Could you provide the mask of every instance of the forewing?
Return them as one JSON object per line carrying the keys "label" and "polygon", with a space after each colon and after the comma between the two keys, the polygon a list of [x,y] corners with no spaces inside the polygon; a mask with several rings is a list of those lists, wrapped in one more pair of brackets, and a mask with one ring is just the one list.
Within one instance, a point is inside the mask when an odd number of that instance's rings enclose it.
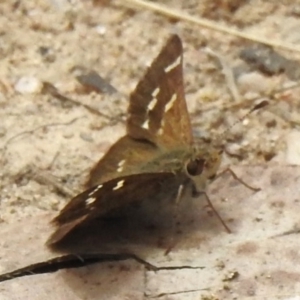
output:
{"label": "forewing", "polygon": [[49,239],[48,244],[52,244],[56,243],[62,239],[71,231],[75,228],[90,220],[104,216],[141,201],[150,201],[156,198],[166,196],[172,194],[172,190],[176,194],[178,188],[182,182],[183,178],[173,173],[145,173],[116,178],[87,190],[73,198],[61,211],[59,215],[52,221],[57,228],[53,235]]}
{"label": "forewing", "polygon": [[103,157],[99,161],[93,168],[90,173],[89,178],[86,184],[86,187],[89,188],[101,183],[111,180],[118,177],[123,176],[130,175],[135,173],[139,173],[138,169],[140,165],[146,161],[153,159],[157,154],[158,149],[152,144],[145,141],[140,141],[132,139],[128,135],[121,138],[114,144],[111,147]]}
{"label": "forewing", "polygon": [[127,122],[127,132],[129,136],[135,139],[147,140],[161,148],[166,149],[170,149],[175,148],[179,145],[190,145],[193,141],[191,126],[184,93],[183,73],[182,68],[183,51],[181,41],[177,35],[172,35],[158,56],[154,61],[130,97],[129,114]]}
{"label": "forewing", "polygon": [[182,68],[182,45],[178,36],[172,35],[160,53],[137,86],[131,97],[128,111],[127,130],[127,135],[117,141],[94,167],[91,172],[86,186],[90,187],[117,177],[139,173],[139,167],[149,161],[154,159],[166,151],[187,147],[193,142],[190,121],[185,101]]}

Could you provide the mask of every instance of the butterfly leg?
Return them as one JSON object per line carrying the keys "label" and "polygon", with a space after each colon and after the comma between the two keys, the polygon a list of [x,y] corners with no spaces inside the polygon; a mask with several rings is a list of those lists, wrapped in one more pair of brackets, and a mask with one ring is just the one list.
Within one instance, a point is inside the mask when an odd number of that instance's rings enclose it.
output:
{"label": "butterfly leg", "polygon": [[171,238],[169,247],[166,250],[164,254],[164,255],[168,255],[174,247],[175,247],[176,243],[174,239],[175,236],[177,231],[176,228],[179,222],[178,223],[179,217],[179,211],[178,207],[179,203],[182,198],[184,190],[184,185],[181,184],[178,188],[177,194],[175,199],[174,212],[174,217],[172,221],[172,231],[173,233]]}
{"label": "butterfly leg", "polygon": [[224,173],[229,172],[234,179],[238,181],[243,185],[249,189],[254,191],[256,192],[261,190],[261,188],[259,188],[253,187],[248,184],[236,175],[233,170],[228,167],[227,168],[223,170],[215,176],[214,180],[222,176],[223,176]]}
{"label": "butterfly leg", "polygon": [[193,197],[199,197],[200,195],[204,195],[204,197],[205,197],[209,207],[210,207],[216,216],[224,227],[227,232],[230,233],[232,232],[230,228],[227,225],[220,215],[214,207],[209,197],[205,191],[198,191],[195,189],[193,189]]}

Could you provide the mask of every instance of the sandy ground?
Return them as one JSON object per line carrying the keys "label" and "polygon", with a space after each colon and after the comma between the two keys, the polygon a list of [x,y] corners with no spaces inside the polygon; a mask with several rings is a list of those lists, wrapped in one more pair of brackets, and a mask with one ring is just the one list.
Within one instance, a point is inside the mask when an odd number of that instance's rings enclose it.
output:
{"label": "sandy ground", "polygon": [[[251,108],[245,99],[243,109],[222,108],[234,103],[221,69],[215,60],[204,52],[205,47],[209,47],[220,55],[231,69],[243,64],[238,58],[239,53],[249,42],[182,22],[176,22],[148,11],[127,9],[122,3],[95,1],[74,1],[73,5],[66,1],[34,1],[18,2],[2,1],[0,6],[1,12],[1,62],[0,66],[1,78],[1,142],[2,153],[1,188],[1,217],[5,222],[13,215],[35,214],[37,210],[58,209],[65,200],[55,193],[50,187],[23,176],[29,165],[46,170],[72,190],[79,190],[89,170],[113,141],[124,132],[123,123],[112,126],[106,126],[109,120],[92,114],[80,105],[72,105],[41,92],[41,82],[47,81],[53,84],[62,94],[93,107],[112,118],[126,110],[128,96],[147,67],[157,54],[170,33],[177,33],[182,37],[184,45],[184,64],[186,95],[196,134],[213,139],[221,135],[221,140],[234,155],[226,158],[231,163],[275,162],[286,163],[286,138],[295,125],[289,121],[292,112],[297,116],[297,98],[299,90],[287,91],[275,104],[275,112],[282,111],[282,116],[267,108],[251,116],[222,136],[223,132]],[[248,32],[295,43],[300,39],[300,35],[295,29],[299,24],[294,5],[284,5],[265,3],[258,5],[259,1],[247,1],[231,11],[224,3],[216,10],[217,1],[203,1],[202,5],[191,1],[168,1],[167,6],[217,19],[222,23],[241,28]],[[258,72],[242,72],[236,77],[241,97],[252,98],[288,84],[289,80],[283,75],[268,77]],[[75,78],[75,71],[79,66],[95,70],[125,96],[116,100],[109,95],[85,91]],[[296,58],[296,53],[284,53],[287,58]]]}
{"label": "sandy ground", "polygon": [[[124,1],[81,1],[53,0],[7,1],[0,1],[0,104],[1,194],[0,198],[1,220],[4,224],[12,223],[20,218],[34,216],[41,212],[58,211],[69,198],[62,195],[50,184],[41,182],[41,177],[48,173],[65,187],[75,192],[80,191],[90,169],[114,141],[124,133],[124,119],[111,126],[110,121],[126,111],[128,96],[142,75],[171,33],[179,33],[184,45],[184,71],[187,101],[196,134],[212,140],[220,140],[227,150],[224,159],[224,165],[261,164],[276,165],[300,164],[299,135],[298,128],[300,122],[299,105],[300,88],[282,93],[267,107],[252,114],[237,124],[229,132],[225,131],[250,110],[254,102],[248,101],[294,82],[285,73],[269,76],[258,70],[251,70],[239,57],[240,51],[252,43],[245,40],[207,29],[185,22],[172,19],[144,10],[128,8]],[[261,1],[257,0],[241,1],[169,1],[163,2],[167,6],[210,19],[226,26],[231,26],[252,34],[296,45],[300,44],[300,2],[294,1]],[[76,71],[81,68],[95,70],[124,96],[114,96],[85,89],[76,79]],[[228,82],[218,61],[206,53],[207,47],[216,52],[234,73],[240,98],[234,99],[228,88]],[[81,105],[62,101],[43,91],[41,83],[46,81],[54,85],[60,93],[96,109],[108,118],[92,113]],[[278,51],[288,59],[300,59],[299,52]],[[234,109],[239,99],[243,104]],[[34,168],[34,174],[29,173]]]}

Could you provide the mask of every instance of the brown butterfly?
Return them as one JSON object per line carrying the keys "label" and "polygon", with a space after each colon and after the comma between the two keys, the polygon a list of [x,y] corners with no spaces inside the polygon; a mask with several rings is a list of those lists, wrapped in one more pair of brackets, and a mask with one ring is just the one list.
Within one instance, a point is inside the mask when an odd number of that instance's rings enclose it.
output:
{"label": "brown butterfly", "polygon": [[206,145],[201,146],[195,145],[185,98],[182,67],[183,53],[181,39],[176,35],[172,35],[137,86],[130,97],[126,129],[126,135],[119,139],[108,151],[92,170],[88,183],[89,188],[72,199],[52,222],[57,229],[48,241],[49,245],[59,242],[74,229],[96,218],[105,217],[131,205],[144,201],[158,201],[167,197],[179,200],[187,191],[191,191],[193,196],[205,193],[207,182],[214,178],[221,162],[221,152]]}

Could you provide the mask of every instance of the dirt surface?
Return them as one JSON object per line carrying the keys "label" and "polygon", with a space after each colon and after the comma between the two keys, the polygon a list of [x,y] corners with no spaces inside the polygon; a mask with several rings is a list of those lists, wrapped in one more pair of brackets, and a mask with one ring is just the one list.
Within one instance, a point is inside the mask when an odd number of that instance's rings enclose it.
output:
{"label": "dirt surface", "polygon": [[[49,178],[59,182],[64,187],[72,192],[81,191],[89,171],[113,142],[124,133],[124,118],[119,116],[126,111],[129,95],[170,34],[177,33],[182,39],[184,47],[184,69],[186,97],[196,135],[225,145],[224,165],[247,164],[300,164],[300,134],[298,130],[300,122],[299,89],[287,90],[270,101],[270,105],[246,117],[241,123],[237,121],[254,107],[252,99],[293,83],[284,72],[270,76],[252,68],[239,58],[240,51],[253,44],[248,41],[218,32],[202,28],[193,24],[168,18],[143,9],[128,8],[127,1],[87,1],[47,0],[9,1],[1,0],[0,5],[0,123],[1,175],[0,217],[3,224],[13,223],[20,218],[35,216],[40,213],[58,211],[70,198],[62,195],[49,183]],[[197,16],[256,35],[296,45],[300,44],[300,2],[294,1],[221,1],[184,1],[168,0],[163,5]],[[77,71],[82,68],[96,71],[119,91],[119,95],[101,94],[84,88],[76,79]],[[218,60],[207,53],[207,47],[213,50],[233,73],[240,98],[235,100],[229,89],[228,81]],[[97,109],[101,114],[92,113],[82,105],[63,101],[43,90],[43,82],[51,82],[61,94]],[[286,58],[300,61],[300,52],[277,51]],[[237,122],[235,126],[227,132],[230,126]]]}
{"label": "dirt surface", "polygon": [[[181,233],[175,236],[176,245],[168,255],[164,255],[167,246],[162,244],[158,247],[157,238],[166,243],[172,235],[170,229],[147,231],[141,227],[112,226],[112,231],[100,225],[95,231],[95,225],[80,233],[68,243],[70,253],[96,253],[108,253],[109,244],[113,253],[138,253],[139,257],[157,267],[156,271],[149,269],[133,260],[126,260],[120,262],[106,261],[81,268],[62,270],[53,273],[37,274],[37,269],[31,269],[30,276],[19,277],[0,283],[0,299],[53,299],[76,300],[84,299],[95,300],[100,298],[109,300],[130,299],[194,300],[205,299],[233,300],[238,299],[278,300],[299,299],[299,274],[297,266],[299,262],[299,212],[297,208],[299,204],[298,190],[300,174],[300,166],[235,166],[235,171],[253,184],[263,186],[262,191],[254,193],[238,183],[230,176],[224,177],[211,184],[208,191],[215,205],[232,230],[232,234],[228,234],[212,214],[207,214],[201,201],[193,201],[193,210],[189,209],[182,220]],[[12,225],[0,227],[0,270],[0,281],[4,280],[2,274],[39,262],[43,262],[61,255],[50,251],[44,244],[52,229],[49,222],[54,213],[41,213],[33,217],[16,220]],[[82,256],[73,255],[74,262],[84,262]],[[165,225],[170,224],[170,219],[164,218]],[[227,201],[220,201],[226,195]],[[93,235],[86,234],[92,231]]]}
{"label": "dirt surface", "polygon": [[[250,116],[223,135],[225,130],[253,107],[247,100],[288,84],[285,74],[269,77],[254,71],[238,71],[237,86],[244,101],[244,108],[232,109],[223,107],[234,103],[221,69],[216,60],[203,51],[207,46],[217,52],[231,69],[242,66],[242,61],[238,59],[239,51],[247,46],[249,42],[183,22],[177,22],[149,11],[128,9],[122,2],[84,1],[30,1],[22,2],[2,1],[0,6],[1,12],[1,53],[0,76],[1,124],[0,140],[2,151],[1,192],[1,219],[8,222],[11,215],[36,214],[37,210],[56,210],[67,200],[60,196],[50,187],[24,176],[29,165],[47,171],[72,190],[80,190],[88,171],[107,149],[110,144],[125,131],[122,121],[113,126],[108,125],[110,120],[91,113],[81,106],[61,101],[46,93],[41,92],[42,81],[50,82],[64,95],[94,107],[111,119],[126,111],[128,96],[147,67],[160,50],[170,33],[176,33],[181,36],[184,46],[184,68],[187,100],[196,134],[212,139],[219,138],[233,156],[226,156],[229,163],[242,163],[263,162],[267,160],[285,163],[286,137],[295,125],[291,121],[291,111],[297,118],[299,89],[284,93],[275,104]],[[202,5],[191,1],[169,1],[165,5],[214,19],[225,25],[236,26],[254,34],[277,38],[283,42],[295,43],[300,39],[300,35],[295,29],[300,22],[295,11],[296,6],[265,3],[259,6],[259,1],[246,1],[236,8],[231,1],[221,1],[216,9],[217,1],[203,1]],[[79,67],[95,70],[125,96],[117,100],[109,95],[86,91],[75,79],[75,70]],[[297,58],[295,53],[283,53],[289,58]]]}

